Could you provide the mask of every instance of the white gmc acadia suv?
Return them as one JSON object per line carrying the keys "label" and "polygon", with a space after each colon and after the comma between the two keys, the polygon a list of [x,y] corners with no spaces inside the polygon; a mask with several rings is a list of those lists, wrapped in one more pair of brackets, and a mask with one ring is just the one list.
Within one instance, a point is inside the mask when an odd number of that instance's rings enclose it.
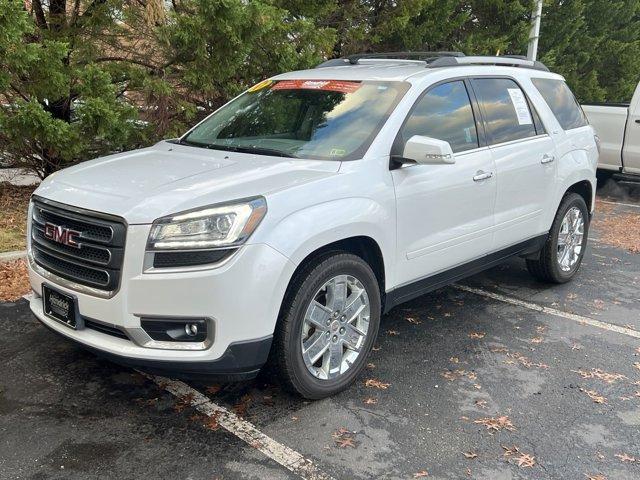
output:
{"label": "white gmc acadia suv", "polygon": [[115,362],[180,376],[211,375],[231,380],[254,377],[267,360],[287,387],[305,398],[318,399],[345,389],[363,368],[377,336],[381,315],[395,306],[517,255],[525,259],[530,272],[540,280],[559,283],[571,280],[582,263],[593,206],[598,147],[594,132],[563,79],[539,63],[508,57],[468,57],[455,53],[364,54],[327,62],[314,69],[283,74],[261,82],[216,111],[177,140],[164,141],[147,148],[82,163],[48,177],[34,193],[29,212],[28,253],[32,311],[46,327]]}

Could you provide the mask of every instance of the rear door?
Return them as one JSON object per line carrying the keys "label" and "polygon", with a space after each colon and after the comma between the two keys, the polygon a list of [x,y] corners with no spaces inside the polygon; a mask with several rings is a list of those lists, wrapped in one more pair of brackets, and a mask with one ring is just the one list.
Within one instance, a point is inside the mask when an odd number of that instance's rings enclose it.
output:
{"label": "rear door", "polygon": [[493,249],[498,250],[514,245],[544,233],[543,218],[555,191],[556,163],[555,143],[546,132],[536,112],[532,107],[526,94],[514,79],[505,77],[493,78],[473,78],[472,84],[484,118],[488,144],[495,164],[497,189],[495,205],[495,232]]}
{"label": "rear door", "polygon": [[492,244],[493,210],[496,190],[493,159],[478,130],[477,113],[473,108],[467,82],[460,80],[452,80],[430,87],[415,104],[400,130],[393,151],[402,152],[406,141],[416,134],[450,142],[456,163],[444,165],[406,165],[391,172],[396,192],[397,208],[398,278],[400,284],[408,283],[464,263],[488,253]]}

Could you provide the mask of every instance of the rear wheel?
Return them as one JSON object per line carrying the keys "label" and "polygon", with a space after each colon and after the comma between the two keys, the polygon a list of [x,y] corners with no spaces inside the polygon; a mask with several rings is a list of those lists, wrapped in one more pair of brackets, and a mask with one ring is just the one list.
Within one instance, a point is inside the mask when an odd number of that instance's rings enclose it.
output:
{"label": "rear wheel", "polygon": [[558,210],[544,247],[540,252],[538,259],[530,259],[526,261],[529,272],[538,280],[554,283],[564,283],[572,279],[578,270],[585,252],[589,226],[589,214],[585,201],[579,194],[569,193],[563,199]]}
{"label": "rear wheel", "polygon": [[355,255],[335,252],[313,262],[296,275],[284,304],[275,334],[272,361],[286,387],[305,398],[318,399],[332,395],[348,387],[364,367],[365,362],[377,335],[381,311],[380,291],[375,275],[367,263]]}

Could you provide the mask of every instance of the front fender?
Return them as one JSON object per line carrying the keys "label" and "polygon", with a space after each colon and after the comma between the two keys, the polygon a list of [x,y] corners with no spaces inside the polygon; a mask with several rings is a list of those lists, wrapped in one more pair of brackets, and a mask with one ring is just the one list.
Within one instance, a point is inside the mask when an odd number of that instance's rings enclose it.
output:
{"label": "front fender", "polygon": [[[384,257],[385,266],[391,266],[390,257],[394,257],[389,252],[395,252],[395,211],[367,198],[351,197],[333,200],[310,206],[294,212],[281,219],[270,228],[268,234],[260,239],[285,255],[297,266],[311,253],[333,242],[356,236],[367,236],[376,241]],[[386,268],[387,285],[392,285],[393,280],[389,277],[393,269]]]}

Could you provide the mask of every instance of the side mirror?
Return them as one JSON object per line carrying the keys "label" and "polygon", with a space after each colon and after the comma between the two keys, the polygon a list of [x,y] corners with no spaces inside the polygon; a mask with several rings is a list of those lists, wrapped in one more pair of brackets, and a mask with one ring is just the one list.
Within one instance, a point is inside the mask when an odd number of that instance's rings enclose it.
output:
{"label": "side mirror", "polygon": [[403,163],[411,163],[431,165],[444,164],[455,164],[455,158],[451,147],[448,142],[424,136],[414,135],[406,143],[403,151],[402,158],[396,159]]}

